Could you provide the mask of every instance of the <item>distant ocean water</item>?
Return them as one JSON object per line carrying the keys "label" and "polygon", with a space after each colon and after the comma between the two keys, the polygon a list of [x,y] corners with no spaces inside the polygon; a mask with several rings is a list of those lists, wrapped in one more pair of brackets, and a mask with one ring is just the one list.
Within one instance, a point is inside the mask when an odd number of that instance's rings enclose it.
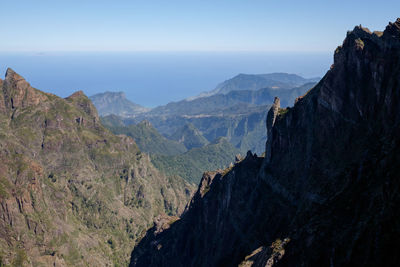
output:
{"label": "distant ocean water", "polygon": [[332,53],[302,53],[240,52],[84,52],[8,53],[2,52],[0,56],[0,76],[3,80],[7,66],[10,67],[23,76],[35,87],[41,90],[65,97],[78,90],[83,90],[88,96],[105,91],[124,91],[130,101],[149,107],[165,104],[172,101],[176,101],[214,89],[217,84],[240,73],[253,74],[276,72],[285,72],[298,74],[307,78],[318,76],[322,77],[333,62]]}

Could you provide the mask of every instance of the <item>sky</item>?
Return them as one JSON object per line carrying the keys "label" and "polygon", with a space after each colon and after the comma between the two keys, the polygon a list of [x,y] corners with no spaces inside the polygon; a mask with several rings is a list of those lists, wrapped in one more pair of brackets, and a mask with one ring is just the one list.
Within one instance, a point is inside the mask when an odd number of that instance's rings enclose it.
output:
{"label": "sky", "polygon": [[143,1],[133,0],[126,1],[120,0],[0,0],[0,78],[4,77],[6,69],[10,67],[22,75],[36,88],[65,97],[78,90],[90,95],[106,91],[124,91],[131,101],[150,107],[176,101],[214,89],[217,84],[240,73],[254,74],[258,73],[281,72],[295,73],[305,77],[322,77],[332,64],[334,49],[344,41],[347,31],[360,24],[373,30],[383,30],[389,21],[394,21],[400,14],[400,0],[386,0],[291,0],[147,0]]}
{"label": "sky", "polygon": [[394,21],[400,14],[400,1],[378,0],[305,0],[299,1],[277,0],[183,0],[147,0],[143,1],[99,0],[60,0],[56,1],[30,0],[20,0],[6,1],[0,0],[0,52],[17,51],[201,51],[331,51],[344,39],[346,31],[360,24],[374,30],[383,30],[389,21]]}

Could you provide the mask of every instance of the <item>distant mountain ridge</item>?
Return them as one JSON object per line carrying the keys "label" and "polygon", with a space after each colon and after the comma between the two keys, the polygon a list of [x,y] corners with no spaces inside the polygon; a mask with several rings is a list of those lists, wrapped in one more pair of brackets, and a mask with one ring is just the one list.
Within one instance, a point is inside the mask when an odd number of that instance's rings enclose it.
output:
{"label": "distant mountain ridge", "polygon": [[189,101],[199,98],[219,94],[226,94],[232,91],[251,90],[253,91],[268,87],[274,89],[289,89],[303,85],[307,83],[317,83],[320,79],[319,77],[307,79],[295,74],[283,73],[270,73],[268,74],[240,74],[217,85],[215,89],[208,92],[204,92],[197,96],[188,98],[186,99]]}
{"label": "distant mountain ridge", "polygon": [[[314,86],[319,78],[307,79],[294,74],[279,73],[253,75],[240,74],[220,84],[211,96],[183,100],[156,107],[145,112],[140,112],[133,115],[116,117],[108,116],[102,120],[109,125],[119,123],[119,126],[134,124],[138,124],[144,120],[149,121],[164,137],[181,142],[185,142],[186,149],[203,146],[219,137],[226,137],[228,141],[243,153],[251,150],[259,154],[264,153],[265,127],[261,122],[265,120],[266,112],[276,96],[280,97],[282,106],[292,106],[296,98],[304,94]],[[188,131],[187,125],[193,125],[198,132]],[[191,146],[189,142],[194,142]]]}
{"label": "distant mountain ridge", "polygon": [[217,94],[191,100],[184,100],[176,102],[171,102],[164,106],[157,107],[146,113],[138,114],[137,117],[141,117],[144,119],[154,115],[159,116],[168,116],[197,115],[204,114],[211,115],[215,115],[233,106],[240,104],[248,104],[253,106],[270,105],[272,104],[275,96],[280,97],[283,106],[290,106],[294,104],[294,101],[297,97],[302,95],[312,88],[317,83],[307,83],[299,86],[286,89],[276,89],[269,87],[256,90],[240,90],[230,91],[225,94]]}
{"label": "distant mountain ridge", "polygon": [[264,88],[256,91],[246,90],[229,92],[228,94],[219,94],[187,101],[186,100],[170,103],[168,105],[155,108],[149,112],[140,114],[134,118],[124,120],[126,124],[137,123],[143,120],[149,120],[160,133],[167,137],[173,136],[173,140],[177,140],[177,133],[188,123],[193,124],[210,143],[218,137],[224,137],[243,153],[246,153],[249,149],[259,154],[264,152],[264,144],[266,136],[264,123],[268,108],[273,102],[274,97],[277,96],[281,98],[282,106],[290,106],[294,104],[296,98],[303,95],[313,87],[316,83],[308,83],[301,86],[290,89],[286,89],[278,90],[270,88]]}
{"label": "distant mountain ridge", "polygon": [[118,115],[122,117],[128,117],[136,115],[145,112],[149,111],[150,109],[134,103],[127,99],[124,92],[103,92],[105,93],[100,93],[89,97],[90,99],[96,107],[100,115],[104,116],[112,114]]}

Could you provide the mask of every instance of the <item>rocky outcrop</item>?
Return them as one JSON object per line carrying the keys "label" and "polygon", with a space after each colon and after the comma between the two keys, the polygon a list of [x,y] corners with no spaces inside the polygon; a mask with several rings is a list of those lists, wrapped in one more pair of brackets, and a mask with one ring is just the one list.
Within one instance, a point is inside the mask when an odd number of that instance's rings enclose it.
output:
{"label": "rocky outcrop", "polygon": [[270,142],[267,140],[272,140],[273,138],[272,133],[272,129],[275,123],[275,121],[278,115],[280,107],[280,99],[277,97],[275,97],[274,102],[267,115],[266,125],[267,127],[267,136],[266,153],[265,158],[266,156],[266,162],[269,162],[271,158],[271,149]]}
{"label": "rocky outcrop", "polygon": [[[6,109],[4,97],[4,93],[3,90],[1,90],[0,91],[0,113],[5,113]],[[4,80],[0,79],[0,87],[1,89],[3,88],[3,81]]]}
{"label": "rocky outcrop", "polygon": [[47,98],[45,94],[31,87],[29,83],[25,79],[15,72],[9,67],[7,70],[5,79],[2,86],[3,90],[5,104],[8,109],[24,108],[33,105],[38,105],[42,101],[46,100]]}
{"label": "rocky outcrop", "polygon": [[[400,236],[400,182],[398,178],[400,155],[400,19],[389,25],[382,34],[374,33],[360,26],[348,33],[343,45],[336,50],[332,67],[318,85],[297,101],[293,108],[281,110],[270,121],[270,139],[267,145],[271,155],[267,158],[247,157],[226,173],[213,179],[206,194],[192,203],[180,219],[168,229],[156,236],[149,231],[132,253],[130,266],[238,266],[305,266],[398,266],[400,262],[397,243]],[[162,245],[158,251],[154,246],[154,241]]]}
{"label": "rocky outcrop", "polygon": [[77,91],[70,96],[66,98],[66,100],[72,102],[75,106],[76,107],[81,110],[85,113],[92,118],[89,123],[89,124],[81,117],[76,118],[77,123],[80,124],[84,124],[87,126],[91,125],[93,127],[100,122],[99,117],[97,111],[95,107],[88,97],[82,92],[84,91]]}

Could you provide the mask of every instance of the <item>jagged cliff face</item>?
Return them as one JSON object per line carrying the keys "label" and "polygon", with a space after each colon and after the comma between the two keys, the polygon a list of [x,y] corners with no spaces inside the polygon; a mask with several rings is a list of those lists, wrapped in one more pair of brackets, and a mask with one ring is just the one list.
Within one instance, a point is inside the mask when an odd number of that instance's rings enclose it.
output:
{"label": "jagged cliff face", "polygon": [[5,264],[37,266],[109,266],[128,263],[130,248],[159,213],[180,214],[190,196],[191,186],[179,178],[166,178],[153,167],[148,156],[141,153],[131,138],[113,135],[100,124],[97,112],[91,102],[82,92],[78,92],[65,99],[33,89],[20,75],[9,69],[4,81],[0,80],[0,265]]}
{"label": "jagged cliff face", "polygon": [[389,24],[385,31],[372,33],[359,26],[348,34],[342,46],[335,51],[334,65],[317,86],[304,96],[298,98],[294,107],[289,109],[280,109],[278,99],[268,114],[268,140],[266,158],[257,158],[250,154],[226,173],[220,173],[211,178],[205,176],[188,210],[166,230],[155,232],[151,229],[132,253],[131,266],[396,266],[400,265],[400,258],[397,252],[400,235],[400,183],[399,178],[400,164],[400,18],[394,23]]}

